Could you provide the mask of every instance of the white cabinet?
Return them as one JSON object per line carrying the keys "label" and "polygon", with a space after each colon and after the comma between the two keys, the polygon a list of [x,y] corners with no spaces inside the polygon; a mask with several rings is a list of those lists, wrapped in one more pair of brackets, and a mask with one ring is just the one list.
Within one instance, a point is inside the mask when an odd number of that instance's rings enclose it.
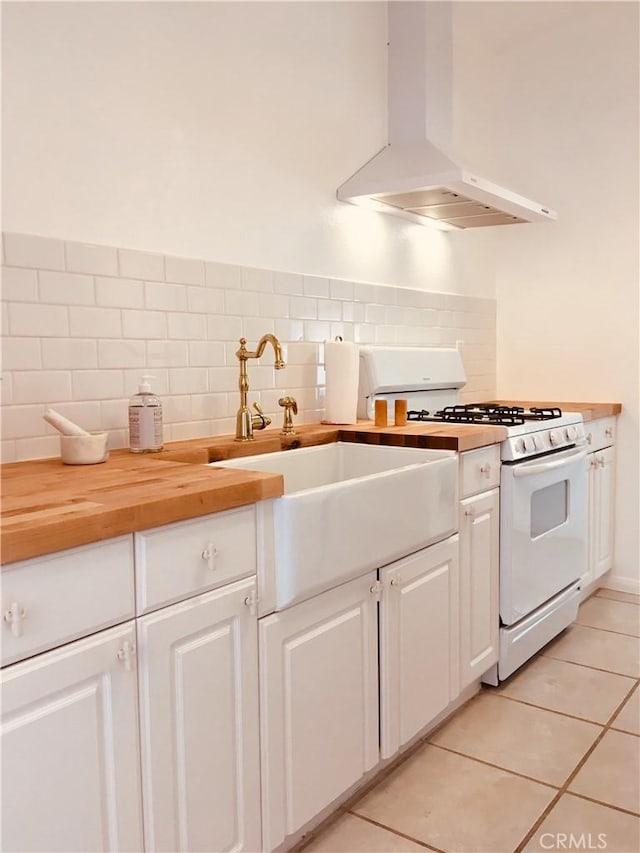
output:
{"label": "white cabinet", "polygon": [[311,819],[357,781],[378,762],[378,716],[377,575],[373,572],[285,610],[263,618],[259,627],[260,659],[263,850],[270,851]]}
{"label": "white cabinet", "polygon": [[459,521],[460,551],[460,646],[459,667],[461,691],[486,673],[498,660],[499,648],[499,522],[500,447],[496,445],[460,454],[460,488]]}
{"label": "white cabinet", "polygon": [[615,417],[599,419],[589,423],[585,426],[587,446],[592,452],[587,455],[586,459],[588,482],[588,535],[587,566],[582,579],[582,587],[586,594],[590,594],[593,583],[613,566],[614,538],[615,482]]}
{"label": "white cabinet", "polygon": [[457,535],[379,570],[383,591],[380,612],[380,689],[381,711],[381,758],[391,757],[442,711],[458,694],[458,539]]}
{"label": "white cabinet", "polygon": [[460,688],[463,689],[476,679],[480,678],[498,659],[499,627],[499,489],[494,489],[480,495],[462,500],[460,506]]}
{"label": "white cabinet", "polygon": [[249,578],[163,609],[138,619],[139,664],[145,840],[146,851],[257,851],[261,849],[260,820],[257,628],[255,578]]}
{"label": "white cabinet", "polygon": [[132,621],[4,669],[2,679],[2,849],[14,851],[138,851],[142,849],[142,832],[138,746],[138,722],[135,660],[135,633]]}

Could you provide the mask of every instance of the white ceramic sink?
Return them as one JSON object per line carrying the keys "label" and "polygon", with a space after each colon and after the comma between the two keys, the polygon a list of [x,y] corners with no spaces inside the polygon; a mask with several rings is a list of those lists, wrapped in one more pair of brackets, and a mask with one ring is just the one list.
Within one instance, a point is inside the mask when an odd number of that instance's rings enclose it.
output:
{"label": "white ceramic sink", "polygon": [[275,609],[279,610],[420,549],[453,533],[457,528],[457,457],[455,452],[337,442],[330,444],[246,457],[213,464],[222,466],[283,474],[285,495],[271,501],[265,501],[267,526],[273,526],[273,533],[266,531],[265,542],[271,549],[275,573]]}

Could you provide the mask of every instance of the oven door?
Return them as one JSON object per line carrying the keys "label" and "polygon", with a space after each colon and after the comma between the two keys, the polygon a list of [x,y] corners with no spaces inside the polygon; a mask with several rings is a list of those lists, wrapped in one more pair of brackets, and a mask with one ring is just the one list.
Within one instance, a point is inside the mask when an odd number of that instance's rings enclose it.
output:
{"label": "oven door", "polygon": [[585,572],[587,527],[587,481],[585,461],[586,449],[574,448],[513,465],[503,464],[501,470],[500,551],[500,616],[504,625],[513,625],[579,578]]}

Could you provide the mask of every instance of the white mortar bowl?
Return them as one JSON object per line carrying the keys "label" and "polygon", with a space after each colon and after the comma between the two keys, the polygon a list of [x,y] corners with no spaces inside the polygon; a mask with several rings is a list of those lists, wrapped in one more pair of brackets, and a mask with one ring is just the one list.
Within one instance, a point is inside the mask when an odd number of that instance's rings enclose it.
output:
{"label": "white mortar bowl", "polygon": [[108,432],[100,432],[78,436],[61,435],[61,459],[64,464],[74,465],[103,463],[109,456],[108,443]]}

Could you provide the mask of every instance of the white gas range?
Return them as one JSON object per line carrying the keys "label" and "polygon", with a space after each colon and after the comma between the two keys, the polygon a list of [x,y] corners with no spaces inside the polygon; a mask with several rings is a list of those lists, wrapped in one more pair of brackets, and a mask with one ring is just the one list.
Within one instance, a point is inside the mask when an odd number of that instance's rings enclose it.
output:
{"label": "white gas range", "polygon": [[501,442],[500,553],[500,661],[484,678],[492,685],[506,678],[576,618],[579,600],[580,580],[586,560],[587,500],[585,433],[581,414],[553,408],[530,409],[492,404],[459,405],[457,392],[467,382],[458,350],[408,347],[361,347],[360,355],[359,417],[372,418],[376,400],[386,399],[391,411],[394,399],[407,399],[409,421],[441,424],[499,426],[506,430],[507,438]]}

